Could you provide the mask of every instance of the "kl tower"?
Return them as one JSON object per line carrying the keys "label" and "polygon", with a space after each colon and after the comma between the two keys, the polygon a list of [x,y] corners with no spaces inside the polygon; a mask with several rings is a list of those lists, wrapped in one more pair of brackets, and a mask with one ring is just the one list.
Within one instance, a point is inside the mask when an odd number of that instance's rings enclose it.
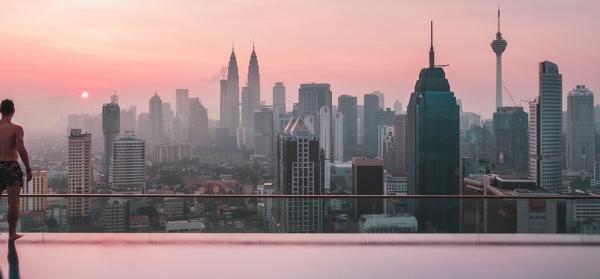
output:
{"label": "kl tower", "polygon": [[496,108],[503,106],[502,101],[502,54],[507,47],[507,43],[505,39],[503,39],[502,34],[500,30],[500,9],[498,9],[498,30],[496,34],[496,40],[492,41],[491,46],[493,50],[496,55]]}

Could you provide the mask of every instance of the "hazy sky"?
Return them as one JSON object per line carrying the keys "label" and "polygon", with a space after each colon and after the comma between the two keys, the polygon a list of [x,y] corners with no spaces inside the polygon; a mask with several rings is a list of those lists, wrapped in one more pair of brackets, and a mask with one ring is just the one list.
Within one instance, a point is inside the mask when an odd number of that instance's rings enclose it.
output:
{"label": "hazy sky", "polygon": [[[398,0],[356,1],[350,0],[304,1],[115,1],[111,0],[85,1],[0,1],[0,96],[13,98],[17,103],[17,121],[38,131],[56,129],[61,117],[74,112],[100,112],[100,106],[115,90],[119,94],[121,106],[138,105],[138,111],[148,111],[147,101],[156,89],[164,101],[174,102],[175,88],[190,88],[190,96],[198,96],[215,120],[219,114],[219,79],[228,59],[234,40],[242,86],[246,79],[249,56],[254,39],[261,69],[261,98],[270,103],[274,81],[283,81],[287,87],[288,109],[297,101],[297,90],[301,82],[330,82],[336,99],[339,94],[361,95],[376,90],[385,92],[387,106],[397,99],[406,104],[420,69],[426,65],[429,42],[429,20],[434,20],[436,57],[439,64],[451,64],[445,69],[453,91],[462,100],[465,111],[481,112],[488,118],[494,108],[495,57],[489,45],[496,33],[496,7],[502,7],[502,30],[508,46],[504,54],[504,81],[517,102],[535,96],[538,90],[537,63],[547,59],[557,63],[563,76],[564,95],[577,84],[585,84],[593,91],[599,92],[600,38],[598,30],[600,2],[593,0],[482,1],[402,1]],[[90,99],[80,99],[81,91],[90,91]],[[505,95],[505,104],[513,104]]]}

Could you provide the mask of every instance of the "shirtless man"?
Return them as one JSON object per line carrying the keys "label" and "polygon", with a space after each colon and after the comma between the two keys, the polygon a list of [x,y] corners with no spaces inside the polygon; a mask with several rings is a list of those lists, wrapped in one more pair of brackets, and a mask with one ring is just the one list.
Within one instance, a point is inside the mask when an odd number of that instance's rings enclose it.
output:
{"label": "shirtless man", "polygon": [[24,184],[23,178],[23,174],[17,160],[20,157],[26,169],[27,183],[32,179],[32,174],[29,162],[28,154],[23,142],[24,132],[22,127],[11,122],[13,116],[15,111],[13,100],[5,99],[0,104],[0,112],[2,116],[0,120],[0,194],[4,192],[8,188],[8,200],[9,208],[8,212],[9,234],[9,240],[15,240],[23,236],[16,233],[16,227],[18,219],[19,203],[19,196],[21,189]]}

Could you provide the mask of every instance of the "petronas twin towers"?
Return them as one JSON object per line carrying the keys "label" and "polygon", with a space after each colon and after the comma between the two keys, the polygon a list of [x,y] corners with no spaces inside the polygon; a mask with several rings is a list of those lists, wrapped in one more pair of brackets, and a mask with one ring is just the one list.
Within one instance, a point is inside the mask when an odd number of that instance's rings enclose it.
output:
{"label": "petronas twin towers", "polygon": [[[227,78],[220,81],[220,127],[226,129],[229,136],[241,138],[252,138],[244,136],[252,131],[253,127],[253,118],[254,112],[260,108],[260,76],[257,56],[253,45],[248,68],[247,82],[247,86],[242,87],[241,93],[242,97],[241,106],[241,126],[240,123],[240,90],[238,69],[235,51],[233,47],[228,66]],[[242,141],[241,145],[252,145],[250,142]]]}

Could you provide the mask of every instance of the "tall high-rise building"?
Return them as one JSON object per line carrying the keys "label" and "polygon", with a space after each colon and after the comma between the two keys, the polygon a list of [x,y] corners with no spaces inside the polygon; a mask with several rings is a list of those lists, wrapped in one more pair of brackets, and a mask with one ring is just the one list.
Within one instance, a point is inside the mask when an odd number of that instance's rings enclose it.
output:
{"label": "tall high-rise building", "polygon": [[254,113],[254,153],[255,155],[272,157],[274,149],[273,147],[274,139],[273,110],[267,107],[263,107],[262,109]]}
{"label": "tall high-rise building", "polygon": [[539,96],[533,101],[530,104],[529,122],[530,144],[529,150],[530,154],[530,176],[534,178],[539,186],[549,191],[559,191],[562,187],[563,151],[562,114],[562,76],[559,72],[557,64],[547,61],[539,63]]}
{"label": "tall high-rise building", "polygon": [[171,139],[173,137],[174,133],[173,129],[173,125],[175,118],[175,114],[171,108],[171,104],[167,102],[163,102],[162,105],[163,127],[163,134],[167,139]]}
{"label": "tall high-rise building", "polygon": [[396,115],[404,114],[403,113],[403,107],[402,103],[398,100],[397,99],[394,103],[394,111]]}
{"label": "tall high-rise building", "polygon": [[258,110],[260,106],[260,78],[259,67],[257,57],[255,50],[253,46],[248,68],[247,85],[246,92],[242,92],[242,125],[252,127],[254,118],[254,112]]}
{"label": "tall high-rise building", "polygon": [[112,187],[113,191],[137,191],[141,190],[145,191],[146,164],[145,143],[143,140],[135,138],[134,133],[126,133],[125,135],[114,142],[113,151],[113,164],[112,168],[113,176],[114,177]]}
{"label": "tall high-rise building", "polygon": [[129,108],[125,109],[121,109],[120,116],[120,128],[122,134],[126,131],[136,131],[137,129],[137,107],[135,106],[130,106]]}
{"label": "tall high-rise building", "polygon": [[284,128],[280,124],[284,114],[286,113],[286,102],[285,98],[286,96],[285,87],[283,82],[276,82],[273,88],[273,103],[274,127],[275,131],[280,131]]}
{"label": "tall high-rise building", "polygon": [[365,156],[370,157],[376,157],[378,154],[378,143],[379,107],[379,97],[375,94],[364,94],[364,124],[363,122],[364,129],[364,152]]}
{"label": "tall high-rise building", "polygon": [[173,126],[173,136],[178,140],[187,140],[187,129],[183,128],[188,126],[189,112],[189,93],[188,89],[176,89],[175,120]]}
{"label": "tall high-rise building", "polygon": [[406,177],[407,173],[406,154],[406,128],[407,114],[398,114],[395,119],[394,126],[394,131],[393,150],[394,152],[392,168],[389,171],[392,175],[400,177]]}
{"label": "tall high-rise building", "polygon": [[273,109],[274,111],[278,111],[280,113],[285,113],[286,111],[286,99],[285,101],[286,93],[285,91],[286,89],[283,82],[276,82],[274,86],[273,87]]}
{"label": "tall high-rise building", "polygon": [[[276,172],[276,194],[303,195],[318,195],[323,193],[324,156],[319,146],[319,137],[310,132],[304,121],[302,116],[291,120],[278,140]],[[275,218],[281,231],[290,233],[311,232],[323,232],[322,201],[319,199],[297,198],[289,198],[287,199],[278,199],[276,203]]]}
{"label": "tall high-rise building", "polygon": [[[39,195],[48,194],[48,171],[32,171],[32,180],[26,183],[22,189],[21,194],[26,194]],[[47,198],[43,197],[28,197],[24,198],[21,198],[20,207],[20,211],[43,211],[47,209]]]}
{"label": "tall high-rise building", "polygon": [[499,174],[508,175],[524,175],[528,174],[529,149],[528,116],[522,107],[498,107],[493,116],[493,127],[496,144],[493,160],[495,164],[495,172]]}
{"label": "tall high-rise building", "polygon": [[163,126],[163,113],[162,100],[156,92],[151,98],[149,102],[149,109],[150,131],[150,137],[155,139],[162,138],[164,133]]}
{"label": "tall high-rise building", "polygon": [[503,107],[502,100],[502,54],[505,50],[507,46],[506,40],[502,37],[502,33],[500,31],[500,11],[498,8],[498,29],[496,35],[496,39],[492,41],[491,46],[493,50],[496,55],[496,108]]}
{"label": "tall high-rise building", "polygon": [[333,156],[333,150],[332,146],[333,142],[333,127],[332,112],[330,108],[325,106],[320,108],[319,115],[320,123],[320,127],[319,140],[320,146],[324,153],[324,174],[323,178],[325,191],[328,192],[330,189],[330,168],[331,160]]}
{"label": "tall high-rise building", "polygon": [[139,138],[146,139],[150,137],[150,127],[149,129],[150,123],[150,118],[148,113],[143,112],[138,115],[136,127],[136,133]]}
{"label": "tall high-rise building", "polygon": [[332,141],[332,128],[331,109],[327,107],[321,107],[319,113],[319,119],[321,120],[319,137],[319,141],[321,149],[323,149],[325,158],[326,161],[331,159],[332,155],[332,147],[331,149]]}
{"label": "tall high-rise building", "polygon": [[335,115],[333,122],[334,123],[333,144],[334,153],[333,160],[337,162],[341,162],[345,160],[344,153],[345,148],[344,143],[345,132],[344,129],[344,116],[342,112],[338,110]]}
{"label": "tall high-rise building", "polygon": [[189,105],[188,104],[189,97],[189,93],[188,89],[176,89],[176,100],[175,117],[182,119],[184,119],[187,117]]}
{"label": "tall high-rise building", "polygon": [[103,171],[104,179],[105,183],[110,184],[112,180],[110,171],[112,162],[112,145],[118,136],[120,131],[120,109],[118,103],[118,99],[117,95],[113,95],[110,102],[103,105],[102,110],[102,128],[104,136],[104,148],[103,167]]}
{"label": "tall high-rise building", "polygon": [[463,134],[474,126],[478,126],[480,127],[482,126],[481,115],[476,113],[470,112],[461,112],[460,115],[460,130]]}
{"label": "tall high-rise building", "polygon": [[[435,66],[433,43],[431,43],[429,54],[429,67],[421,69],[414,91],[411,95],[407,111],[406,146],[408,166],[408,193],[422,195],[456,195],[460,193],[459,173],[459,106],[447,80],[443,68]],[[412,207],[419,222],[419,229],[432,231],[459,232],[459,210],[458,204],[448,200],[416,201]]]}
{"label": "tall high-rise building", "polygon": [[[68,141],[68,175],[67,186],[69,194],[87,194],[91,193],[91,188],[93,179],[92,174],[91,156],[92,140],[92,135],[88,133],[82,133],[80,129],[72,129]],[[68,198],[69,208],[68,207],[69,216],[69,223],[75,225],[81,225],[86,223],[88,219],[90,211],[90,198]]]}
{"label": "tall high-rise building", "polygon": [[320,130],[320,125],[319,112],[322,107],[328,107],[331,111],[332,107],[332,93],[330,88],[330,84],[322,83],[324,84],[314,83],[308,83],[304,84],[301,84],[299,90],[299,104],[300,114],[311,115],[315,118],[315,130],[318,134]]}
{"label": "tall high-rise building", "polygon": [[232,49],[227,71],[227,80],[221,80],[221,86],[220,119],[220,126],[227,129],[230,136],[235,137],[237,134],[239,126],[240,113],[239,104],[239,95],[240,91],[239,84],[239,79],[237,62],[234,50]]}
{"label": "tall high-rise building", "polygon": [[206,108],[202,104],[198,98],[190,98],[188,112],[189,110],[188,135],[188,139],[190,144],[197,145],[203,145],[208,144],[208,116]]}
{"label": "tall high-rise building", "polygon": [[567,120],[566,143],[566,166],[569,170],[593,172],[595,156],[594,110],[594,97],[592,92],[583,85],[578,85],[573,90],[569,92],[567,99]]}
{"label": "tall high-rise building", "polygon": [[[352,158],[352,187],[354,195],[384,195],[384,161],[381,159],[370,159],[362,157]],[[383,214],[383,199],[356,199],[355,204],[355,218],[360,218],[361,215],[372,214]]]}
{"label": "tall high-rise building", "polygon": [[[393,153],[388,153],[392,150],[393,146],[394,131],[394,127],[390,125],[378,125],[377,135],[378,139],[377,140],[378,148],[377,153],[377,157],[383,159],[387,162],[392,162],[388,161]],[[390,164],[385,164],[386,168]]]}
{"label": "tall high-rise building", "polygon": [[370,94],[372,94],[377,95],[378,99],[378,108],[381,109],[385,110],[385,94],[379,91],[375,91]]}
{"label": "tall high-rise building", "polygon": [[364,118],[364,105],[357,105],[357,144],[360,145],[364,145]]}
{"label": "tall high-rise building", "polygon": [[395,115],[394,111],[389,108],[385,108],[387,109],[381,109],[377,112],[378,118],[378,125],[382,125],[393,126],[394,124],[395,119]]}
{"label": "tall high-rise building", "polygon": [[342,113],[343,117],[343,133],[344,131],[343,140],[344,160],[348,160],[354,153],[356,149],[358,133],[357,128],[357,99],[355,96],[343,95],[338,96],[338,111]]}

